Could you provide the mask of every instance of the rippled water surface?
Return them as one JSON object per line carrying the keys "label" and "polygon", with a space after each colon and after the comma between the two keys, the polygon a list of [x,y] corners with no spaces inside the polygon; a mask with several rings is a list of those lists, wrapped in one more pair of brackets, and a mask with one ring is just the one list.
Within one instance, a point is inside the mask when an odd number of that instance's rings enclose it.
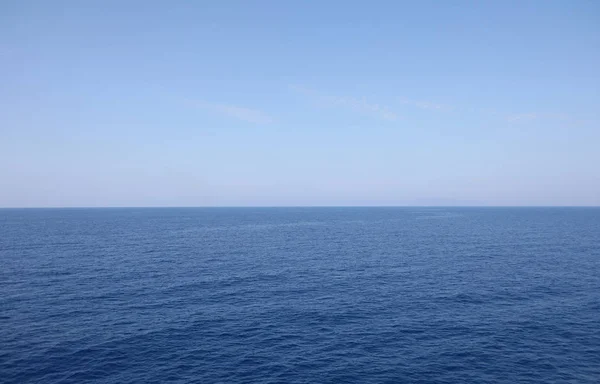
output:
{"label": "rippled water surface", "polygon": [[221,383],[465,383],[600,383],[600,208],[264,208],[166,209],[68,209],[0,210],[0,383],[153,383],[172,382]]}

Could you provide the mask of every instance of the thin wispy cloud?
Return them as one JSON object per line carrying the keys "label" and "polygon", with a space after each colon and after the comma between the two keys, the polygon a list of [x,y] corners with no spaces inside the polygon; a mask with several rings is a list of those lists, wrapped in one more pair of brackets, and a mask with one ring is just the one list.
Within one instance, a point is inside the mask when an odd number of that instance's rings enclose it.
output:
{"label": "thin wispy cloud", "polygon": [[398,117],[397,113],[396,113],[386,106],[370,102],[369,102],[364,98],[358,98],[347,96],[341,96],[324,94],[315,90],[300,86],[290,86],[290,89],[306,96],[317,102],[318,104],[329,107],[337,107],[372,116],[381,119],[391,121],[396,121]]}
{"label": "thin wispy cloud", "polygon": [[567,120],[570,118],[567,115],[558,113],[542,113],[531,112],[527,113],[511,114],[505,117],[508,122],[515,123],[526,122],[543,119],[546,120]]}
{"label": "thin wispy cloud", "polygon": [[403,98],[399,100],[401,104],[407,105],[421,109],[425,110],[434,111],[451,111],[454,109],[452,106],[426,101],[420,101]]}
{"label": "thin wispy cloud", "polygon": [[191,104],[196,107],[243,121],[258,124],[266,124],[274,122],[274,118],[262,111],[256,109],[234,105],[229,104],[211,103],[200,101],[192,101]]}
{"label": "thin wispy cloud", "polygon": [[519,122],[530,121],[538,119],[539,115],[536,113],[523,113],[519,114],[512,114],[507,116],[506,119],[509,122]]}

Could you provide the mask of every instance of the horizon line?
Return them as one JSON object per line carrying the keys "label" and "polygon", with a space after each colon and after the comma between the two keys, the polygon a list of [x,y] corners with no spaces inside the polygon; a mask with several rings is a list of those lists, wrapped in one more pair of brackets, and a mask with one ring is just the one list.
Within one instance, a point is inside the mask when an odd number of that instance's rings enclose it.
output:
{"label": "horizon line", "polygon": [[197,206],[48,206],[0,207],[0,209],[169,209],[178,208],[191,209],[248,208],[600,208],[600,205],[225,205],[203,206]]}

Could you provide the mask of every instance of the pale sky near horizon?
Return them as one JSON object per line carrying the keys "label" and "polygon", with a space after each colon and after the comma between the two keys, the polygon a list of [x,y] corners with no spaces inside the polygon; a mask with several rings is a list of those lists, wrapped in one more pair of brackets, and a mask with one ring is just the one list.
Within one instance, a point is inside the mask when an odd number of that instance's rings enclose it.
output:
{"label": "pale sky near horizon", "polygon": [[488,205],[600,205],[600,2],[594,1],[24,1],[0,1],[0,207],[121,206]]}

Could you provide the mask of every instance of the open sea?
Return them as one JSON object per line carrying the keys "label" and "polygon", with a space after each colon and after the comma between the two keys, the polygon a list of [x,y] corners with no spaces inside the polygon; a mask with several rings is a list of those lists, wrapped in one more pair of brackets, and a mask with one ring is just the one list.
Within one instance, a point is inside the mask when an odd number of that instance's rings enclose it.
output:
{"label": "open sea", "polygon": [[118,208],[110,209],[0,209],[0,383],[547,383],[600,383],[600,208]]}

